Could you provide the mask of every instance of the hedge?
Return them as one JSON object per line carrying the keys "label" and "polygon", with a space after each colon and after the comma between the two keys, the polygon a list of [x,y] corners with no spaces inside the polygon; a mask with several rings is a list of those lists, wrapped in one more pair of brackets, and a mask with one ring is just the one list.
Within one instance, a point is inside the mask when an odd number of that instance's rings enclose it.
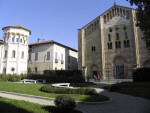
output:
{"label": "hedge", "polygon": [[7,74],[9,75],[5,74],[0,74],[0,81],[7,81],[16,82],[20,82],[21,78],[21,76],[13,74],[14,75]]}
{"label": "hedge", "polygon": [[133,81],[136,82],[150,82],[150,68],[140,68],[136,69],[133,73]]}
{"label": "hedge", "polygon": [[49,93],[64,94],[75,94],[90,95],[97,95],[97,93],[95,89],[87,88],[72,89],[68,88],[58,88],[50,86],[45,85],[47,86],[42,86],[40,89],[41,91]]}

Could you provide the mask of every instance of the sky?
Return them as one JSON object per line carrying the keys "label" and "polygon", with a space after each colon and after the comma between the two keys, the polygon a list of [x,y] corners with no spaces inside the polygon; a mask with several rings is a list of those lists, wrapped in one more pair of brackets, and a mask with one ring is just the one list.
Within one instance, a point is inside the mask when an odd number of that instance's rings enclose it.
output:
{"label": "sky", "polygon": [[[33,43],[37,42],[38,37],[42,40],[44,39],[45,41],[49,40],[53,40],[60,43],[75,49],[77,50],[78,48],[78,30],[100,15],[101,14],[114,5],[114,0],[0,0],[0,39],[2,39],[3,33],[2,28],[11,25],[20,25],[26,27],[26,28],[31,30],[31,34],[29,39],[29,43]],[[116,0],[117,5],[126,6],[126,7],[137,8],[134,6],[130,6],[129,2],[125,0]]]}

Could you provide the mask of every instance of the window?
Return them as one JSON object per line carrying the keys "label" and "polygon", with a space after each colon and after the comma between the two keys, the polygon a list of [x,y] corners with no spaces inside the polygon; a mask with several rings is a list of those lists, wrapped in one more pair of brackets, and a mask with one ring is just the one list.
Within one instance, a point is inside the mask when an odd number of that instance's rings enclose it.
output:
{"label": "window", "polygon": [[114,30],[111,28],[109,28],[109,32],[112,32]]}
{"label": "window", "polygon": [[124,48],[126,48],[130,47],[130,45],[129,40],[125,40],[124,43]]}
{"label": "window", "polygon": [[107,44],[108,45],[108,49],[112,49],[112,42]]}
{"label": "window", "polygon": [[6,37],[4,37],[4,44],[6,41]]}
{"label": "window", "polygon": [[31,53],[29,53],[29,61],[31,61]]}
{"label": "window", "polygon": [[108,34],[108,41],[111,41],[111,34]]}
{"label": "window", "polygon": [[25,39],[24,41],[24,45],[26,43]]}
{"label": "window", "polygon": [[57,52],[55,52],[55,59],[57,59],[58,55],[57,57]]}
{"label": "window", "polygon": [[22,58],[24,58],[24,52],[22,51],[21,59]]}
{"label": "window", "polygon": [[13,50],[12,53],[12,57],[15,58],[15,50]]}
{"label": "window", "polygon": [[22,39],[20,39],[20,43],[22,43]]}
{"label": "window", "polygon": [[104,23],[106,23],[106,15],[104,15]]}
{"label": "window", "polygon": [[38,60],[38,53],[35,53],[35,60]]}
{"label": "window", "polygon": [[68,63],[70,63],[70,56],[68,56]]}
{"label": "window", "polygon": [[47,60],[50,60],[50,52],[47,52]]}
{"label": "window", "polygon": [[15,40],[14,36],[12,39],[12,42],[16,41]]}
{"label": "window", "polygon": [[117,25],[115,29],[117,32],[119,29]]}
{"label": "window", "polygon": [[16,38],[16,42],[19,42],[19,38]]}
{"label": "window", "polygon": [[123,30],[126,30],[126,26],[125,27],[124,25]]}
{"label": "window", "polygon": [[120,42],[115,42],[115,45],[116,49],[121,48],[121,42],[119,41]]}
{"label": "window", "polygon": [[116,40],[119,40],[119,35],[120,34],[116,33]]}
{"label": "window", "polygon": [[7,50],[5,50],[5,53],[4,58],[7,58]]}
{"label": "window", "polygon": [[125,34],[125,39],[128,39],[128,36],[126,31]]}
{"label": "window", "polygon": [[36,73],[38,72],[37,67],[34,68],[34,69],[35,74]]}
{"label": "window", "polygon": [[96,47],[94,46],[92,46],[92,51],[96,51]]}

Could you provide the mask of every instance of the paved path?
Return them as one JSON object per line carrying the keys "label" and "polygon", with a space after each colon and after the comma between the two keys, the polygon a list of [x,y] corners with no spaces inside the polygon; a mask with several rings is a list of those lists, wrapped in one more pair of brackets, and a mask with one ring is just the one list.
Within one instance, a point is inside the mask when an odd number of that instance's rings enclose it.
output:
{"label": "paved path", "polygon": [[99,93],[100,94],[105,95],[112,99],[112,101],[105,103],[89,105],[85,104],[78,104],[77,107],[78,110],[85,111],[87,113],[150,113],[150,100],[144,99],[143,98],[135,97],[123,94],[112,92],[105,91],[101,90],[101,84],[99,85],[93,86]]}
{"label": "paved path", "polygon": [[43,105],[53,105],[54,107],[54,99],[52,98],[44,97],[29,95],[16,93],[1,91],[0,92],[0,97],[3,97],[13,99],[22,100],[31,102]]}
{"label": "paved path", "polygon": [[[121,94],[113,92],[103,91],[105,90],[101,89],[102,84],[98,84],[98,85],[93,86],[99,93],[100,94],[105,95],[112,99],[112,101],[99,104],[82,104],[84,103],[77,104],[77,109],[83,111],[85,111],[85,113],[150,113],[150,100],[145,99],[137,97],[129,96],[130,95]],[[4,97],[13,99],[29,101],[30,102],[36,103],[44,105],[54,105],[54,99],[45,97],[35,96],[31,95],[27,95],[17,94],[18,93],[13,94],[5,92],[0,91],[0,97]]]}

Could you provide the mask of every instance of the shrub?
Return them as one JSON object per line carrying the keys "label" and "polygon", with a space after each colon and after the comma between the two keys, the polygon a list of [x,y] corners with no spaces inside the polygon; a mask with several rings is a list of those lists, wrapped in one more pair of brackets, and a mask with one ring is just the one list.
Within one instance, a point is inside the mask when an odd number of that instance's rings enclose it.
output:
{"label": "shrub", "polygon": [[61,111],[65,111],[66,113],[66,111],[70,111],[74,109],[76,107],[76,103],[75,103],[74,99],[67,95],[61,95],[56,97],[54,102],[57,108],[63,110]]}
{"label": "shrub", "polygon": [[136,69],[133,73],[133,81],[136,82],[150,82],[150,68],[140,68]]}
{"label": "shrub", "polygon": [[4,74],[1,74],[0,77],[0,81],[8,81],[8,75]]}
{"label": "shrub", "polygon": [[15,74],[12,75],[8,74],[10,75],[5,74],[1,74],[0,77],[0,81],[5,81],[18,82],[22,79],[21,78],[19,75],[15,75]]}
{"label": "shrub", "polygon": [[40,89],[41,91],[49,93],[65,94],[75,94],[90,95],[97,95],[97,93],[95,89],[87,88],[72,89],[68,88],[58,88],[54,87],[54,88],[50,86],[46,85],[47,86],[42,86]]}
{"label": "shrub", "polygon": [[113,84],[115,85],[110,86],[109,91],[113,92],[118,91],[122,90],[120,89],[122,88],[118,85],[117,85]]}

